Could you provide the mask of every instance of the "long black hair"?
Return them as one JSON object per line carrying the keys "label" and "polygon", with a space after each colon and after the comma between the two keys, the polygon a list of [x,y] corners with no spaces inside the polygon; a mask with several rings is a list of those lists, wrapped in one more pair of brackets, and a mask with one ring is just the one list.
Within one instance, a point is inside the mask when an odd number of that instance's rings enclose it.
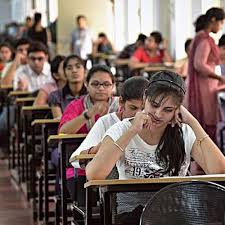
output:
{"label": "long black hair", "polygon": [[[168,124],[162,136],[156,149],[156,159],[157,163],[163,167],[165,171],[165,175],[167,173],[174,176],[178,175],[181,167],[185,159],[185,150],[183,138],[183,134],[182,130],[178,125],[172,126]],[[168,96],[172,96],[175,100],[178,106],[182,103],[185,93],[185,86],[182,77],[177,74],[173,72],[167,71],[160,71],[151,77],[149,85],[145,92],[146,99],[150,102],[154,102],[156,98],[160,96],[161,101]]]}

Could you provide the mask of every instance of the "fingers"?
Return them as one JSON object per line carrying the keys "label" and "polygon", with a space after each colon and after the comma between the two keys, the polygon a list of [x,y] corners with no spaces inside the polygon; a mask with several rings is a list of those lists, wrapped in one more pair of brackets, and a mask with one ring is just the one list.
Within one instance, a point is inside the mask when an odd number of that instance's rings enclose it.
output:
{"label": "fingers", "polygon": [[183,126],[181,125],[182,121],[182,117],[180,109],[180,108],[179,106],[175,112],[175,117],[174,121],[175,119],[175,124],[178,124],[179,127]]}

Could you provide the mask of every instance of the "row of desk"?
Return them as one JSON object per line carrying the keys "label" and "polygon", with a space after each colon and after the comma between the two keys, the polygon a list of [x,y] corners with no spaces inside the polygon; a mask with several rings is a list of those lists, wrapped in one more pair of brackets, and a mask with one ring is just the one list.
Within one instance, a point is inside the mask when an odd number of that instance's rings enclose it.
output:
{"label": "row of desk", "polygon": [[[59,120],[47,119],[35,119],[34,112],[49,110],[48,106],[35,107],[31,106],[23,106],[23,102],[33,102],[34,97],[24,97],[15,99],[15,103],[21,107],[21,111],[24,117],[22,119],[18,113],[19,118],[17,118],[18,128],[23,130],[25,136],[20,140],[25,142],[25,150],[22,155],[25,159],[22,171],[25,177],[22,177],[20,182],[26,182],[29,176],[28,175],[29,170],[28,165],[28,155],[29,149],[26,149],[28,145],[28,136],[31,135],[33,144],[35,145],[36,139],[34,129],[40,129],[41,133],[41,144],[43,152],[44,168],[43,172],[44,174],[44,210],[44,224],[48,224],[49,219],[48,217],[49,213],[48,202],[49,194],[48,185],[48,151],[49,145],[58,144],[61,156],[60,161],[61,177],[62,181],[61,183],[62,197],[61,201],[62,213],[62,224],[67,224],[68,218],[66,192],[66,169],[67,151],[67,147],[73,145],[71,146],[79,145],[86,135],[82,134],[78,135],[49,135],[49,131],[53,128],[57,127],[59,123]],[[93,224],[93,217],[92,208],[94,204],[93,193],[97,188],[100,192],[100,202],[102,205],[100,212],[101,224],[108,225],[112,225],[112,194],[122,192],[155,192],[168,185],[176,182],[199,181],[211,181],[225,186],[225,175],[212,175],[210,176],[177,177],[142,179],[120,180],[101,180],[89,181],[85,184],[86,192],[86,203],[85,224],[88,225]],[[76,156],[73,160],[89,160],[93,158],[95,154],[83,154],[85,155]],[[35,146],[32,146],[32,151],[33,158],[35,161]],[[35,178],[34,180],[31,192],[35,192]],[[18,96],[18,93],[12,93],[8,96]],[[35,176],[35,167],[33,167],[31,173]],[[19,125],[20,120],[23,120],[23,126]],[[14,161],[14,167],[18,166]],[[29,133],[29,126],[31,129],[31,133]],[[13,168],[13,161],[11,165]],[[27,118],[31,115],[30,119]]]}

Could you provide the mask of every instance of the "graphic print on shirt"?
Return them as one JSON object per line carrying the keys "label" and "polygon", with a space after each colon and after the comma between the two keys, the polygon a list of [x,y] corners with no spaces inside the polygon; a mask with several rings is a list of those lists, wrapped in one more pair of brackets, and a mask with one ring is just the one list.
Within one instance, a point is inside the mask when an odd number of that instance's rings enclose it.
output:
{"label": "graphic print on shirt", "polygon": [[130,150],[125,153],[124,167],[125,165],[125,173],[127,177],[132,178],[154,178],[161,177],[165,176],[165,172],[163,168],[159,165],[156,162],[155,151],[149,153],[145,152],[143,152],[139,149],[134,147],[129,149]]}

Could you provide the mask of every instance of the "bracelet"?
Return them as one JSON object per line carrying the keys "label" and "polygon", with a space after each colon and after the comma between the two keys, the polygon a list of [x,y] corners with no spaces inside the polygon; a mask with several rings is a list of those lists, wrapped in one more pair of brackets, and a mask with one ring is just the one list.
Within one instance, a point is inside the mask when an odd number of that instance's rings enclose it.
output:
{"label": "bracelet", "polygon": [[197,140],[197,145],[200,146],[201,144],[205,139],[209,137],[209,135],[206,135],[200,139]]}
{"label": "bracelet", "polygon": [[114,141],[114,145],[118,147],[121,152],[124,153],[124,149],[115,142]]}

